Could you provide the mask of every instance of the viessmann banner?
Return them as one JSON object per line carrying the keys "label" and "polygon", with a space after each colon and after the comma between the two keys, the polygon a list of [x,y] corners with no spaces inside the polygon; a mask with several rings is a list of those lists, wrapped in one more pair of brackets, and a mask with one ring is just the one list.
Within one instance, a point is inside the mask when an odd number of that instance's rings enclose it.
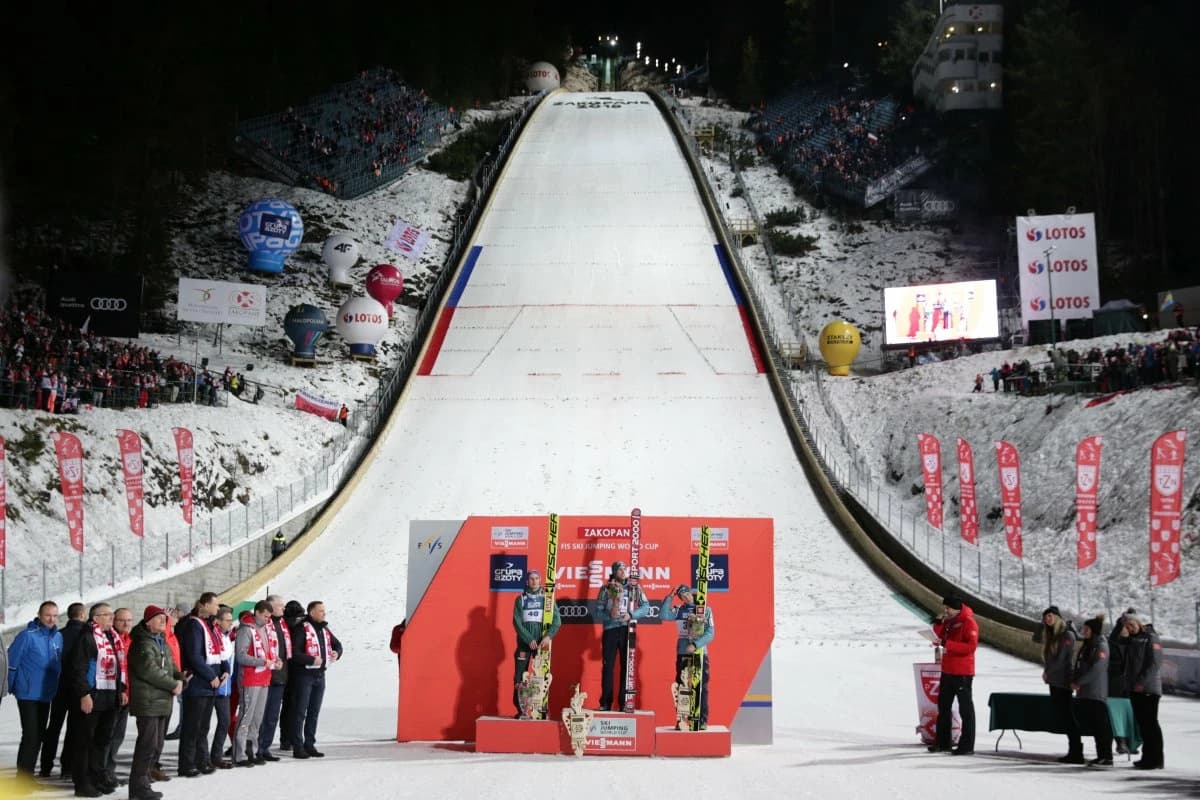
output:
{"label": "viessmann banner", "polygon": [[261,285],[185,278],[179,278],[177,319],[183,321],[261,326],[266,324],[266,287]]}
{"label": "viessmann banner", "polygon": [[1098,282],[1099,268],[1094,213],[1016,217],[1022,320],[1025,325],[1034,320],[1049,320],[1052,312],[1055,319],[1089,318],[1100,305]]}
{"label": "viessmann banner", "polygon": [[104,336],[131,338],[138,337],[143,280],[141,275],[66,273],[58,273],[47,287],[48,309],[52,315],[65,320],[82,330]]}

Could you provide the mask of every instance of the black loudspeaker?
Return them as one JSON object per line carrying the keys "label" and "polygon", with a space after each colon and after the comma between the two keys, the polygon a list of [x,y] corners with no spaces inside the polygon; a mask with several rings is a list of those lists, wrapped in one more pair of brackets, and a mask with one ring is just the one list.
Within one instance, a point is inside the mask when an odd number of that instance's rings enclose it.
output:
{"label": "black loudspeaker", "polygon": [[203,357],[200,364],[201,368],[207,368],[209,364],[209,357]]}
{"label": "black loudspeaker", "polygon": [[245,372],[249,372],[253,371],[254,367],[253,363],[248,363],[245,368]]}

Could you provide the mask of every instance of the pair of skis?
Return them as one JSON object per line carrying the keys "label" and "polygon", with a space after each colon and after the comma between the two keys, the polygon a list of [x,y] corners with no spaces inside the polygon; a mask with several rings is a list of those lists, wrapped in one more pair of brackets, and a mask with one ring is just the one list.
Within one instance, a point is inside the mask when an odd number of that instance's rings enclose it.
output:
{"label": "pair of skis", "polygon": [[549,689],[553,678],[551,671],[551,652],[552,640],[547,638],[553,624],[555,605],[556,569],[559,526],[559,516],[552,513],[549,518],[546,565],[543,586],[543,600],[542,623],[539,651],[531,660],[519,694],[522,702],[522,717],[539,720],[548,718]]}
{"label": "pair of skis", "polygon": [[[702,634],[706,626],[706,604],[710,554],[710,527],[702,526],[700,532],[699,552],[694,613],[693,619],[695,626],[692,633]],[[691,691],[688,721],[690,730],[695,731],[701,730],[702,705],[702,683],[705,655],[701,647],[690,655],[690,685]]]}
{"label": "pair of skis", "polygon": [[631,616],[627,626],[626,661],[624,679],[622,709],[624,713],[633,713],[635,709],[636,691],[636,652],[637,620],[632,617],[632,609],[635,608],[638,594],[641,516],[639,507],[631,510],[630,527],[631,532],[628,580],[629,586],[629,598],[628,606]]}

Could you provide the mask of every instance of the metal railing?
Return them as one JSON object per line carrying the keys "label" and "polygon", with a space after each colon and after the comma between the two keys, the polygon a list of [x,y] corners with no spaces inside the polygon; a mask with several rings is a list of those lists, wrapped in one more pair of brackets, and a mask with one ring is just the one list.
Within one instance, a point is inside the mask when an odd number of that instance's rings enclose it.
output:
{"label": "metal railing", "polygon": [[393,368],[382,377],[375,392],[349,426],[323,447],[318,460],[297,480],[277,486],[244,504],[235,501],[232,507],[189,525],[162,531],[148,531],[141,540],[131,536],[114,537],[107,547],[87,549],[79,558],[78,570],[51,570],[49,558],[30,568],[0,570],[0,623],[22,621],[33,614],[42,599],[106,597],[197,568],[235,549],[238,563],[229,572],[229,586],[254,572],[270,561],[270,547],[247,548],[242,546],[304,513],[334,494],[354,471],[385,424],[415,364],[424,339],[433,326],[444,295],[460,261],[496,177],[526,120],[542,99],[533,97],[505,128],[495,158],[478,171],[477,188],[471,208],[453,230],[452,245],[419,313],[411,340]]}
{"label": "metal railing", "polygon": [[[787,402],[820,466],[838,493],[853,500],[885,531],[925,565],[954,585],[1022,616],[1037,619],[1042,608],[1052,604],[1079,612],[1106,611],[1113,620],[1129,605],[1159,618],[1169,609],[1170,623],[1159,626],[1160,633],[1179,641],[1200,641],[1200,601],[1182,580],[1161,588],[1112,594],[1110,583],[1097,568],[1089,571],[1061,570],[1004,555],[994,544],[1004,547],[1004,535],[984,537],[983,545],[968,544],[958,535],[931,527],[923,514],[904,511],[904,495],[872,472],[836,404],[831,401],[816,363],[806,370],[795,370],[787,353],[789,343],[807,341],[802,328],[814,329],[810,315],[799,331],[796,323],[810,308],[776,280],[779,273],[775,254],[764,236],[763,244],[770,284],[761,271],[745,269],[739,252],[730,253],[745,279],[748,300],[761,323],[768,355],[785,383]],[[662,100],[679,117],[687,145],[700,164],[706,182],[712,173],[686,123],[687,116],[669,96]],[[737,165],[731,157],[735,183],[760,229],[764,226]],[[723,216],[717,216],[729,242],[739,241]],[[771,297],[781,297],[782,303],[772,301]]]}

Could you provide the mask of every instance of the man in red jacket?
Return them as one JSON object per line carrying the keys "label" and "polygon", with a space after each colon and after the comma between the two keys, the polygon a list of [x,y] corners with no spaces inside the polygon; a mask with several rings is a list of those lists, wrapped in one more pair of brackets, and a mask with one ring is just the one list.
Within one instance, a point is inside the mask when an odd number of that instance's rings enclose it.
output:
{"label": "man in red jacket", "polygon": [[[972,694],[972,685],[975,672],[975,652],[978,646],[978,627],[971,609],[955,596],[943,597],[943,613],[932,622],[933,631],[939,638],[938,645],[944,648],[941,664],[941,676],[938,699],[938,712],[935,743],[928,748],[930,752],[951,751],[953,755],[969,755],[973,753],[975,734],[975,715]],[[957,697],[962,726],[957,748],[951,750],[952,707]]]}

